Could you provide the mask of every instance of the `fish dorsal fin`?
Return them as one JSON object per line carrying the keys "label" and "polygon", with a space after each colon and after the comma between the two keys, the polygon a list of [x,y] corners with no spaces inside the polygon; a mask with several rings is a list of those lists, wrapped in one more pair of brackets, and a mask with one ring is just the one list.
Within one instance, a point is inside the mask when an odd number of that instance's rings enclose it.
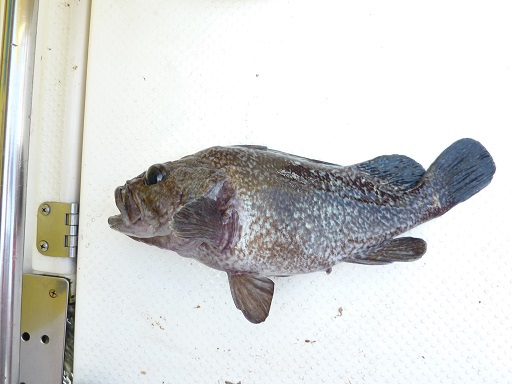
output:
{"label": "fish dorsal fin", "polygon": [[175,235],[185,239],[193,239],[213,243],[217,243],[220,239],[222,235],[222,215],[218,208],[215,200],[205,197],[201,197],[187,203],[174,214],[171,226]]}
{"label": "fish dorsal fin", "polygon": [[274,290],[274,285],[273,281],[265,277],[249,274],[228,273],[228,276],[231,292],[236,308],[240,310],[249,321],[256,324],[265,321],[269,313]]}
{"label": "fish dorsal fin", "polygon": [[384,155],[356,165],[359,170],[369,174],[387,183],[392,184],[402,189],[407,189],[411,188],[417,184],[425,173],[425,169],[418,163],[414,160],[406,156],[400,155]]}
{"label": "fish dorsal fin", "polygon": [[340,166],[339,165],[332,163],[322,161],[308,158],[295,155],[280,151],[268,148],[268,147],[260,145],[237,145],[236,147],[256,150],[263,151],[267,152],[271,154],[275,154],[280,156],[284,156],[296,161],[305,161],[317,164],[336,166]]}
{"label": "fish dorsal fin", "polygon": [[257,150],[263,151],[267,151],[269,149],[265,146],[259,145],[239,145],[235,146],[238,147]]}
{"label": "fish dorsal fin", "polygon": [[426,251],[426,242],[422,239],[410,237],[404,237],[400,238],[396,238],[377,246],[363,254],[343,260],[343,261],[352,263],[372,265],[387,264],[394,262],[404,262],[418,260]]}

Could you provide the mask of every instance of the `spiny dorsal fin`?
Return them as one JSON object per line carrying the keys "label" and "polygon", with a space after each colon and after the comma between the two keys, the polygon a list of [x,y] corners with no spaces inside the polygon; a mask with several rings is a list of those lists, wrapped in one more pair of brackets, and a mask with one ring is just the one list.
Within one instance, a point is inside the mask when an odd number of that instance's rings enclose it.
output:
{"label": "spiny dorsal fin", "polygon": [[413,261],[419,259],[426,251],[426,242],[421,239],[410,237],[399,238],[393,239],[370,250],[364,254],[356,257],[345,259],[343,261],[352,263],[372,265],[386,264],[394,262],[400,262]]}
{"label": "spiny dorsal fin", "polygon": [[400,155],[386,155],[355,165],[359,170],[369,174],[387,183],[393,184],[401,189],[407,189],[411,188],[417,184],[425,173],[425,169],[418,163],[414,160],[406,156]]}
{"label": "spiny dorsal fin", "polygon": [[263,151],[267,151],[269,149],[265,146],[259,145],[236,145],[236,147],[238,147],[257,150]]}
{"label": "spiny dorsal fin", "polygon": [[249,321],[256,324],[265,321],[269,313],[274,290],[274,285],[273,281],[265,277],[255,275],[230,273],[228,271],[228,276],[231,292],[236,308],[240,310]]}

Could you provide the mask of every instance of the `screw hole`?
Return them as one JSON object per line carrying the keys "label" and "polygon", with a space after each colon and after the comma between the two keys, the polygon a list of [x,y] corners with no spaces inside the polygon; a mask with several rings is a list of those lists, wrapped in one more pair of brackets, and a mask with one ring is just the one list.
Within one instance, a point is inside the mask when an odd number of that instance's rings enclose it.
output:
{"label": "screw hole", "polygon": [[44,334],[41,338],[41,342],[44,344],[48,344],[50,339],[49,336],[45,335]]}
{"label": "screw hole", "polygon": [[30,339],[30,334],[28,332],[24,332],[21,336],[22,340],[25,341],[29,341]]}

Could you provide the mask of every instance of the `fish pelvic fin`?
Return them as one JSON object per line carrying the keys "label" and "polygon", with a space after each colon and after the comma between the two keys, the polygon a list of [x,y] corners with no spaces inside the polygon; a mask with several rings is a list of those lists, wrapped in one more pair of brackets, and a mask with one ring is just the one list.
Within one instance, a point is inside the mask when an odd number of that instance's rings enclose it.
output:
{"label": "fish pelvic fin", "polygon": [[436,192],[442,214],[443,213],[460,203],[470,198],[488,185],[491,181],[496,170],[494,162],[491,156],[484,146],[477,141],[469,138],[465,138],[457,141],[443,151],[426,172],[422,182],[426,185],[431,185]]}
{"label": "fish pelvic fin", "polygon": [[236,308],[240,310],[249,322],[257,324],[263,322],[267,318],[269,313],[274,291],[274,285],[273,281],[265,277],[249,274],[240,274],[228,272],[228,276],[231,292]]}
{"label": "fish pelvic fin", "polygon": [[388,264],[394,262],[403,262],[414,261],[422,257],[426,250],[426,242],[422,239],[410,237],[403,237],[399,238],[393,239],[372,248],[363,254],[348,258],[343,260],[345,262],[370,265],[375,265]]}

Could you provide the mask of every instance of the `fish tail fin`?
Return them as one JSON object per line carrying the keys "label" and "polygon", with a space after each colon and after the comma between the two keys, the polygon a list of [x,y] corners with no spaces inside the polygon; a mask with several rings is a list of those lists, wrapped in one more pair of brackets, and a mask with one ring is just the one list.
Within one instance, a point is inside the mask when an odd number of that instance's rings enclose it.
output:
{"label": "fish tail fin", "polygon": [[436,192],[440,210],[442,214],[456,205],[470,198],[488,185],[491,181],[496,169],[495,165],[491,156],[484,146],[473,139],[466,138],[457,141],[443,151],[430,167],[425,174],[423,180],[425,184],[429,184]]}

